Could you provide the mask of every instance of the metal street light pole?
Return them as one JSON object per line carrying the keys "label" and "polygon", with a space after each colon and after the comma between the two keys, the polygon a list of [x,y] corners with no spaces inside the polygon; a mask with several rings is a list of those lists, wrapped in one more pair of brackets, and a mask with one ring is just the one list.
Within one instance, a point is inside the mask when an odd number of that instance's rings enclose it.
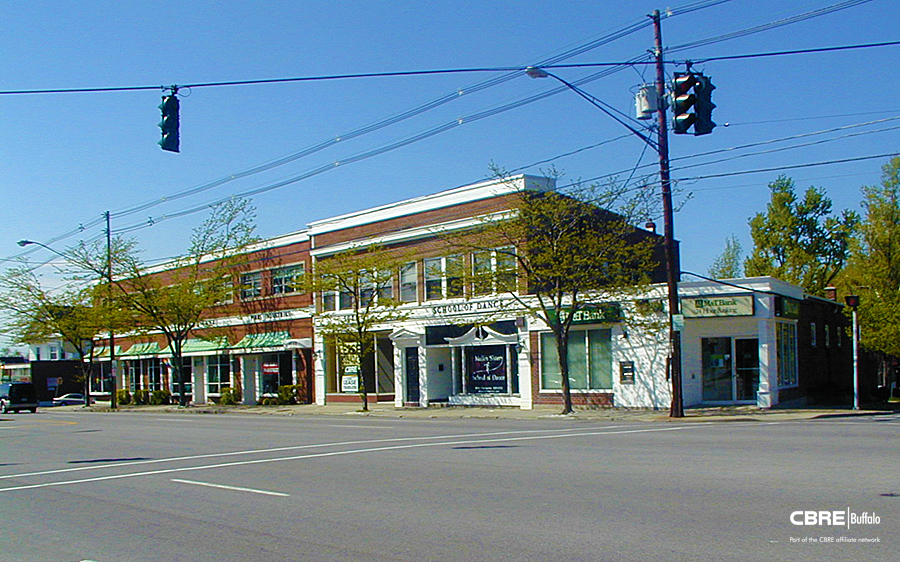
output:
{"label": "metal street light pole", "polygon": [[858,359],[858,344],[859,336],[857,316],[857,309],[860,303],[860,299],[858,295],[849,295],[845,297],[846,304],[851,308],[852,314],[852,339],[853,361],[853,410],[859,410],[859,382]]}
{"label": "metal street light pole", "polygon": [[[21,248],[30,245],[36,245],[44,248],[68,261],[72,258],[43,243],[36,241],[25,239],[21,239],[17,243]],[[91,403],[91,368],[85,375],[84,388],[85,406],[89,406]],[[83,355],[83,344],[82,346],[81,352]]]}

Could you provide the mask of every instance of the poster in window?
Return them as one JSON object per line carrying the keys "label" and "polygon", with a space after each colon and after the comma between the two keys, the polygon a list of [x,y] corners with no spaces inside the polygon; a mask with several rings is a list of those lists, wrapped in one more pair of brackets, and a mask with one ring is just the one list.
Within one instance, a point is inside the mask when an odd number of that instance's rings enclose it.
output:
{"label": "poster in window", "polygon": [[468,382],[467,389],[470,394],[504,394],[508,393],[507,378],[506,353],[505,345],[494,345],[492,346],[477,346],[470,349],[469,356]]}

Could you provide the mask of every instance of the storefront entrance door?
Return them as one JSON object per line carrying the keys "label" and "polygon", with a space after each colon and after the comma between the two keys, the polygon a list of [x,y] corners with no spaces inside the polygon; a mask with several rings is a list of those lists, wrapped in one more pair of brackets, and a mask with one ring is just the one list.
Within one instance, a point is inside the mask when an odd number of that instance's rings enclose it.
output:
{"label": "storefront entrance door", "polygon": [[703,380],[702,398],[704,402],[755,402],[759,384],[759,357],[758,338],[734,339],[727,337],[701,338]]}
{"label": "storefront entrance door", "polygon": [[405,351],[406,381],[405,385],[406,403],[419,404],[420,400],[419,365],[418,347],[406,347]]}
{"label": "storefront entrance door", "polygon": [[737,401],[749,401],[756,402],[759,383],[759,346],[758,339],[735,339],[735,388]]}

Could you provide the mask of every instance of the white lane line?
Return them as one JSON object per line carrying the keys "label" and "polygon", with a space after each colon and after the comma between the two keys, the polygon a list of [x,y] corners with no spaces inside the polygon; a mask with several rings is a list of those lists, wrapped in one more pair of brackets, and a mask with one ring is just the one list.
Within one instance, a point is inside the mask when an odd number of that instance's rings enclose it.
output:
{"label": "white lane line", "polygon": [[[260,454],[337,446],[360,445],[380,443],[430,440],[503,435],[587,430],[596,429],[596,427],[567,429],[563,428],[542,430],[529,430],[489,432],[474,434],[454,434],[431,436],[387,438],[323,443],[251,450],[216,453],[125,462],[33,472],[4,475],[0,475],[0,480],[74,472],[142,465],[185,461],[212,458]],[[604,429],[615,429],[628,426],[616,425]]]}
{"label": "white lane line", "polygon": [[234,491],[250,492],[253,493],[274,496],[285,497],[289,497],[289,494],[278,492],[232,486],[195,481],[178,479],[171,479],[172,482],[209,487]]}
{"label": "white lane line", "polygon": [[537,435],[484,439],[468,439],[456,441],[444,441],[433,443],[419,443],[316,453],[267,459],[258,459],[189,467],[173,468],[73,480],[0,488],[0,493],[32,489],[37,489],[146,476],[223,468],[288,461],[340,456],[356,454],[431,447],[534,440],[542,440],[591,436],[600,436],[686,430],[705,426],[707,424],[696,424],[672,427],[649,429],[640,429],[616,431],[602,431],[548,435]]}
{"label": "white lane line", "polygon": [[371,429],[397,429],[393,426],[380,426],[358,425],[349,425],[331,424],[327,424],[326,427],[341,428],[348,428]]}

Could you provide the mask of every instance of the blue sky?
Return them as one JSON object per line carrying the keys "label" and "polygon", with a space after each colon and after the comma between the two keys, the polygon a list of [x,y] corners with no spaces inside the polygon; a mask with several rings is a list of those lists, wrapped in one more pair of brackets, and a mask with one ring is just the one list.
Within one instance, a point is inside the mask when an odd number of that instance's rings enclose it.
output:
{"label": "blue sky", "polygon": [[[553,89],[559,84],[520,75],[490,88],[474,87],[504,73],[477,73],[196,88],[181,91],[181,153],[175,154],[158,149],[160,90],[0,96],[0,115],[4,128],[0,158],[0,258],[21,255],[15,241],[24,238],[50,243],[58,249],[102,234],[101,214],[112,211],[114,231],[132,228],[148,262],[182,253],[205,212],[164,218],[219,199],[329,167],[325,172],[255,196],[259,235],[267,237],[300,230],[310,221],[479,181],[490,174],[489,164],[539,174],[548,159],[572,181],[615,174],[623,182],[640,163],[636,177],[655,171],[656,156],[633,136],[563,157],[558,156],[624,136],[626,129],[569,90],[477,121],[469,117]],[[146,86],[414,70],[531,65],[648,19],[651,10],[697,5],[694,0],[677,0],[669,6],[647,1],[411,1],[271,0],[267,3],[204,0],[155,2],[8,0],[0,26],[6,53],[0,59],[4,90]],[[750,250],[748,218],[764,209],[777,171],[697,180],[687,178],[882,154],[900,151],[897,46],[823,53],[696,63],[717,84],[714,134],[669,136],[673,173],[686,200],[674,219],[684,270],[705,273],[732,233]],[[873,0],[841,11],[730,40],[668,53],[667,60],[681,60],[900,40],[896,2]],[[663,43],[672,47],[755,27],[840,3],[836,0],[734,0],[663,20]],[[823,187],[839,209],[859,209],[860,186],[878,183],[885,158],[785,171],[802,191],[810,185]],[[284,165],[127,215],[125,211],[301,151],[449,95],[452,101],[396,124],[344,141]],[[634,66],[586,83],[583,89],[617,109],[632,115],[635,87],[655,77],[650,67]],[[561,62],[568,64],[625,61],[646,53],[654,43],[650,26]],[[347,165],[333,165],[445,125],[447,132]],[[876,121],[880,122],[701,158],[694,155]],[[598,72],[597,68],[555,70],[570,83]],[[27,259],[45,261],[53,256],[38,247]],[[84,224],[83,233],[56,240]],[[815,141],[820,144],[759,154]]]}

